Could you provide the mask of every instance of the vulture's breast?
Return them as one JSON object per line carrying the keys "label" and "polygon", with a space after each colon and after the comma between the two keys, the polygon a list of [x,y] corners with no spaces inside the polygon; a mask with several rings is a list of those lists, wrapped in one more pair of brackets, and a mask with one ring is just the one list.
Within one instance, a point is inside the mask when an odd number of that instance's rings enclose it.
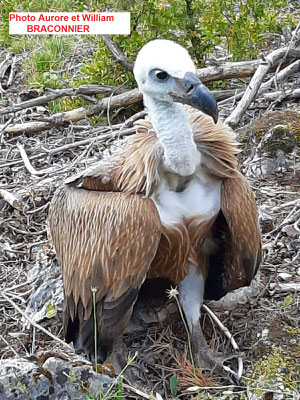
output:
{"label": "vulture's breast", "polygon": [[211,178],[201,171],[190,177],[181,177],[168,173],[163,175],[161,182],[156,192],[152,195],[152,199],[156,206],[162,223],[162,234],[160,244],[155,258],[154,259],[149,272],[149,277],[165,277],[170,279],[175,283],[180,282],[186,275],[190,265],[197,266],[200,248],[212,225],[215,217],[218,213],[220,209],[221,195],[221,181]]}
{"label": "vulture's breast", "polygon": [[163,174],[160,184],[156,191],[151,197],[157,208],[163,226],[170,227],[179,223],[183,223],[185,219],[199,218],[203,221],[207,221],[216,215],[220,211],[221,191],[221,181],[213,179],[207,175],[202,170],[192,176],[188,177],[182,177],[175,174],[167,173]]}

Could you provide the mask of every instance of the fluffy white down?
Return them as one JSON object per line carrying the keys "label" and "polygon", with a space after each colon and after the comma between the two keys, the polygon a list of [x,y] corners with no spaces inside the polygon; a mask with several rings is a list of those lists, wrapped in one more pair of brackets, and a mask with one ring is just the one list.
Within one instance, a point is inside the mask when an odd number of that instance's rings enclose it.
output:
{"label": "fluffy white down", "polygon": [[152,198],[156,206],[160,216],[161,221],[164,226],[171,226],[182,221],[185,218],[190,218],[200,216],[202,221],[205,221],[210,219],[219,212],[220,208],[221,188],[221,181],[216,181],[204,176],[199,172],[187,188],[182,192],[175,192],[170,190],[166,182],[162,181],[157,193]]}
{"label": "fluffy white down", "polygon": [[183,78],[186,72],[196,72],[195,66],[187,50],[175,42],[168,40],[158,39],[149,42],[140,50],[137,56],[133,71],[139,87],[142,81],[147,77],[149,72],[153,69],[160,69],[168,72],[172,76],[176,78]]}

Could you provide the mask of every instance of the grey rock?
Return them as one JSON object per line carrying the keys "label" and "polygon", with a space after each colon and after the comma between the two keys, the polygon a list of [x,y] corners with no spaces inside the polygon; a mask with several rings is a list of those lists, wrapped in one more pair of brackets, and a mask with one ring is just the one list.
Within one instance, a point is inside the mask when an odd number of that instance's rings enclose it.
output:
{"label": "grey rock", "polygon": [[90,365],[83,365],[79,366],[69,361],[62,360],[54,357],[50,357],[40,367],[37,363],[29,362],[24,359],[17,359],[1,360],[0,365],[0,400],[26,400],[30,399],[35,400],[56,400],[60,399],[81,400],[85,400],[87,395],[97,398],[109,388],[113,381],[113,379],[105,375],[95,373]]}
{"label": "grey rock", "polygon": [[[26,314],[31,316],[31,319],[36,322],[40,322],[47,317],[47,309],[49,305],[53,306],[55,310],[62,309],[63,295],[63,285],[61,273],[57,262],[53,260],[49,259],[48,255],[43,253],[42,249],[38,255],[36,264],[28,273],[28,280],[31,284],[32,290],[26,310]],[[27,321],[23,320],[26,327],[28,325]]]}
{"label": "grey rock", "polygon": [[248,303],[252,304],[262,289],[262,285],[260,281],[260,274],[258,273],[252,281],[250,286],[242,287],[234,290],[228,293],[219,300],[217,301],[213,300],[207,302],[207,305],[214,310],[219,310],[217,311],[225,310],[223,311],[233,310],[240,306],[244,305]]}

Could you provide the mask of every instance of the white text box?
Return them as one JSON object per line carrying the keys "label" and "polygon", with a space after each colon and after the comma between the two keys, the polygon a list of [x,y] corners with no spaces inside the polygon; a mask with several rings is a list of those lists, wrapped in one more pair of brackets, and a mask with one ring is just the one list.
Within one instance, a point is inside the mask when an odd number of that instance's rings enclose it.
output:
{"label": "white text box", "polygon": [[87,13],[89,12],[69,13],[58,13],[36,12],[32,13],[28,12],[13,12],[9,14],[9,33],[22,35],[31,34],[97,34],[130,34],[130,13],[124,12],[111,13],[107,12]]}

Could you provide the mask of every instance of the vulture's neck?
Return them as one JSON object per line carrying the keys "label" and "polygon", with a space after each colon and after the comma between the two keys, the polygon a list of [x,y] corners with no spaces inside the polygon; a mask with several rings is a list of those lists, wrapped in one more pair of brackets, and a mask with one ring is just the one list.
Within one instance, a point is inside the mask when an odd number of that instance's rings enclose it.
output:
{"label": "vulture's neck", "polygon": [[149,96],[144,96],[144,101],[148,110],[151,122],[159,140],[164,150],[163,162],[164,166],[167,170],[182,176],[188,176],[193,174],[200,162],[200,156],[193,138],[192,129],[187,116],[182,105],[177,103],[170,104],[166,102],[155,100]]}

